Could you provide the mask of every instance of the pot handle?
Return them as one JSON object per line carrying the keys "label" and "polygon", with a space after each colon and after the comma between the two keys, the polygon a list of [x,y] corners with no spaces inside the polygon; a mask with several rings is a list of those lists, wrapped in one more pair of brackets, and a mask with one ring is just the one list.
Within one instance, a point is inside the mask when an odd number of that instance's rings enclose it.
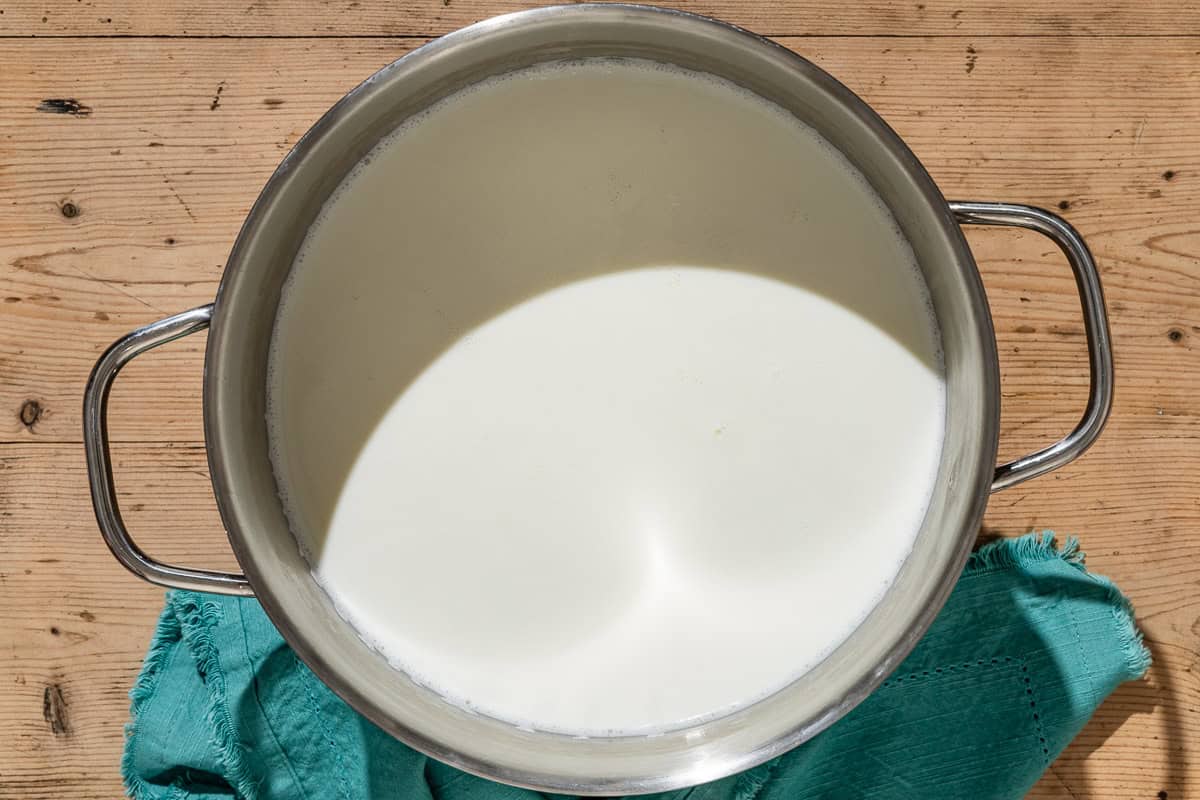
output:
{"label": "pot handle", "polygon": [[992,485],[992,492],[1004,489],[1064,466],[1077,458],[1093,444],[1103,428],[1110,412],[1113,398],[1113,355],[1100,277],[1091,253],[1078,232],[1063,218],[1046,210],[1027,205],[985,202],[950,202],[949,206],[959,223],[1016,227],[1035,231],[1053,240],[1064,253],[1073,271],[1080,298],[1089,356],[1090,384],[1088,401],[1081,420],[1069,434],[1054,444],[996,468]]}
{"label": "pot handle", "polygon": [[172,566],[155,560],[144,553],[129,536],[120,513],[113,479],[107,427],[107,403],[111,387],[120,369],[136,356],[163,344],[207,328],[213,312],[213,304],[208,304],[158,321],[124,335],[108,348],[94,366],[85,391],[83,412],[84,440],[91,496],[97,521],[106,544],[119,562],[144,580],[166,587],[249,597],[253,592],[244,575]]}

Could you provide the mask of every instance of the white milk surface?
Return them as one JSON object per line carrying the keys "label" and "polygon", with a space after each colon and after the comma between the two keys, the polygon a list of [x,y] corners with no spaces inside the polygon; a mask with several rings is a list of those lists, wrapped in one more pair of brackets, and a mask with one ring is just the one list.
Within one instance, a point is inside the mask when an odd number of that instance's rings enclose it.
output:
{"label": "white milk surface", "polygon": [[286,289],[272,344],[268,415],[276,476],[294,532],[321,583],[362,636],[401,669],[459,704],[527,726],[583,734],[647,732],[725,713],[774,692],[819,662],[870,613],[910,550],[928,503],[943,440],[944,392],[938,334],[911,251],[867,182],[815,133],[775,106],[715,79],[637,62],[591,61],[536,68],[480,84],[402,126],[347,177],[308,236]]}

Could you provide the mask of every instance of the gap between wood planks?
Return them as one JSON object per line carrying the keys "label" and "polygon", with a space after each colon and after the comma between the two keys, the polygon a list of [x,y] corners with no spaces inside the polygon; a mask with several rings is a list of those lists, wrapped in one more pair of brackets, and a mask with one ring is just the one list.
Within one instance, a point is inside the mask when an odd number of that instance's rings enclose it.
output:
{"label": "gap between wood planks", "polygon": [[[0,40],[97,40],[118,39],[141,40],[304,40],[421,40],[438,38],[449,32],[389,34],[126,34],[0,34]],[[1078,39],[1101,40],[1169,39],[1200,39],[1200,33],[1085,34],[1075,33],[873,33],[868,34],[761,32],[754,31],[756,35],[766,38],[840,39],[980,39]]]}

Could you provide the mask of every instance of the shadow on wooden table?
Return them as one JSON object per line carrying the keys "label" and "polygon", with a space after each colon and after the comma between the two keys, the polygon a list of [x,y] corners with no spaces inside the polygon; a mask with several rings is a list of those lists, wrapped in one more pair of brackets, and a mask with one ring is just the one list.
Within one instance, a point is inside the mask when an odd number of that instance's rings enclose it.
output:
{"label": "shadow on wooden table", "polygon": [[[1155,798],[1165,791],[1167,797],[1181,797],[1186,787],[1186,766],[1176,754],[1182,752],[1186,734],[1179,712],[1180,700],[1173,684],[1171,671],[1166,668],[1160,647],[1147,637],[1145,644],[1152,654],[1153,662],[1144,680],[1123,683],[1107,698],[1090,721],[1053,763],[1041,781],[1030,793],[1031,798],[1070,796],[1074,798],[1084,798],[1099,794],[1089,782],[1089,772],[1097,771],[1091,757],[1130,718],[1138,714],[1151,714],[1159,707],[1163,716],[1161,731],[1168,757],[1164,770],[1166,778],[1162,785],[1142,787],[1140,796]],[[984,525],[977,536],[975,548],[1009,537],[994,528]]]}
{"label": "shadow on wooden table", "polygon": [[1165,740],[1163,747],[1167,754],[1162,785],[1154,784],[1138,787],[1136,796],[1150,798],[1181,798],[1187,788],[1186,764],[1182,763],[1183,744],[1187,735],[1180,714],[1180,699],[1175,689],[1171,670],[1167,669],[1163,660],[1161,647],[1148,639],[1144,642],[1155,660],[1144,680],[1127,682],[1117,688],[1083,730],[1052,765],[1048,773],[1052,777],[1043,780],[1030,796],[1034,798],[1060,796],[1051,787],[1061,785],[1070,797],[1085,798],[1100,794],[1091,784],[1089,773],[1106,771],[1103,767],[1097,768],[1091,757],[1132,717],[1139,714],[1153,714],[1157,708],[1162,715],[1160,739]]}

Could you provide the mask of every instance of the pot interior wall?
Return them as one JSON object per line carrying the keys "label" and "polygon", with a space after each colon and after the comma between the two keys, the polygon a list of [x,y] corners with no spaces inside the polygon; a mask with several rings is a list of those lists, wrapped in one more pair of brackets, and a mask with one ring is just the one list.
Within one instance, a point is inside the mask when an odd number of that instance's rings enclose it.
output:
{"label": "pot interior wall", "polygon": [[[863,698],[905,655],[942,605],[973,542],[990,484],[998,425],[998,376],[990,318],[974,262],[940,195],[916,160],[884,124],[841,85],[791,53],[731,28],[684,14],[632,7],[582,6],[543,9],[491,20],[439,40],[373,76],[327,114],[289,154],[256,203],[232,253],[218,296],[206,363],[205,418],[212,474],[230,540],[263,605],[297,652],[332,688],[386,730],[445,761],[502,780],[556,790],[612,794],[664,789],[714,778],[757,764],[823,728]],[[933,501],[913,552],[885,599],[854,635],[823,663],[783,691],[731,716],[654,738],[581,739],[526,731],[452,707],[389,666],[358,639],[310,576],[285,523],[270,465],[264,415],[267,350],[280,290],[301,241],[324,201],[358,159],[405,118],[472,81],[543,61],[592,56],[624,56],[654,59],[720,75],[786,107],[832,142],[872,181],[912,245],[932,296],[942,334],[947,374],[947,434]]]}

